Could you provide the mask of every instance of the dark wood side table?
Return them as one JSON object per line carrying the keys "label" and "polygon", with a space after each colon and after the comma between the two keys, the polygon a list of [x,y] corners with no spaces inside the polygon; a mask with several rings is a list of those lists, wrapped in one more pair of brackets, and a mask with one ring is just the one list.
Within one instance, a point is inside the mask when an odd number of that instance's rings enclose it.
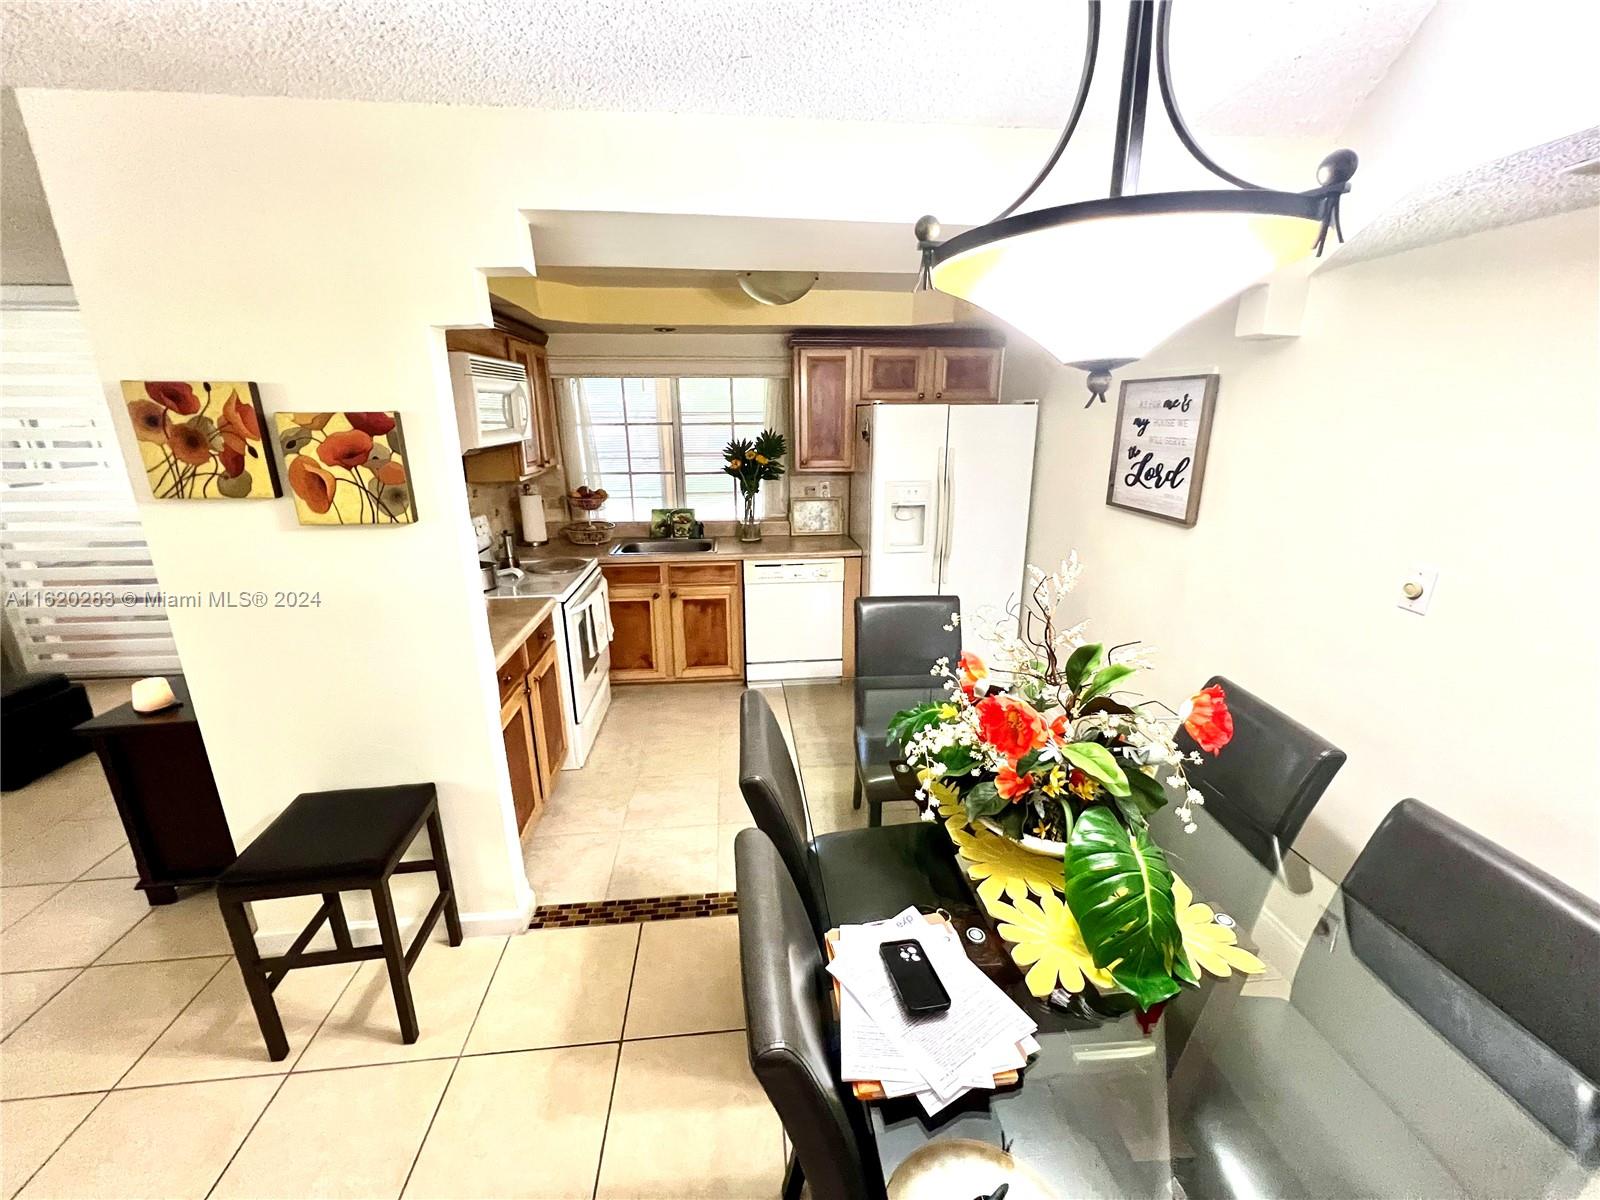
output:
{"label": "dark wood side table", "polygon": [[178,886],[210,884],[237,856],[183,677],[168,676],[179,705],[155,714],[138,714],[128,702],[75,727],[94,744],[122,821],[139,873],[138,888],[144,891],[151,906],[176,902]]}

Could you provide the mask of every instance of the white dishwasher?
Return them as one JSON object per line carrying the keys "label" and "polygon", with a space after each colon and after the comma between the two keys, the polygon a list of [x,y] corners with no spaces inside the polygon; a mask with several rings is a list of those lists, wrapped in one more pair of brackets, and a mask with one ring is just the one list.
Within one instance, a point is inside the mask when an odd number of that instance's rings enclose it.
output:
{"label": "white dishwasher", "polygon": [[745,560],[743,579],[746,676],[751,682],[791,678],[826,678],[842,676],[844,569],[843,558],[765,561]]}

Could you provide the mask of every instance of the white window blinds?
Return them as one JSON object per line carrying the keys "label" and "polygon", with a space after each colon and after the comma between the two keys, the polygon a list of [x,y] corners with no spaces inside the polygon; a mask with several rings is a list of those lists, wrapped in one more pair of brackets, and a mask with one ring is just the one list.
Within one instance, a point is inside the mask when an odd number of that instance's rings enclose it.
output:
{"label": "white window blinds", "polygon": [[159,589],[88,342],[78,310],[60,296],[41,297],[67,289],[21,289],[27,298],[7,298],[0,312],[0,571],[4,583],[5,615],[29,671],[59,671],[74,677],[146,675],[180,669],[167,622],[158,600]]}

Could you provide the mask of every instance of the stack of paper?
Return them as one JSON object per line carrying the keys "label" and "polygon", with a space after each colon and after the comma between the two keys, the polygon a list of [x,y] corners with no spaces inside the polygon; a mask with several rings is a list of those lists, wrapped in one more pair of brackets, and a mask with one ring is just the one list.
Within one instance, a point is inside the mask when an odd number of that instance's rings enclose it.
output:
{"label": "stack of paper", "polygon": [[[967,958],[952,925],[928,923],[914,907],[890,920],[841,928],[829,972],[841,983],[841,1074],[844,1081],[879,1081],[890,1098],[914,1094],[931,1117],[970,1090],[992,1088],[996,1073],[1022,1068],[1040,1046],[1032,1036],[1038,1025]],[[950,1009],[934,1016],[911,1018],[904,1013],[880,955],[882,942],[916,939],[950,997]]]}

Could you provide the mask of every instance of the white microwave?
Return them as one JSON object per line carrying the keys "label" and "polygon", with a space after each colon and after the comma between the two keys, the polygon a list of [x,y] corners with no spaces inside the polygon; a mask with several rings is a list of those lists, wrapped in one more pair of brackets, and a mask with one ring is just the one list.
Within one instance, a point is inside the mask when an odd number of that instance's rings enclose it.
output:
{"label": "white microwave", "polygon": [[450,352],[449,361],[462,450],[467,452],[520,442],[526,438],[531,418],[531,405],[527,372],[520,363],[464,352]]}

